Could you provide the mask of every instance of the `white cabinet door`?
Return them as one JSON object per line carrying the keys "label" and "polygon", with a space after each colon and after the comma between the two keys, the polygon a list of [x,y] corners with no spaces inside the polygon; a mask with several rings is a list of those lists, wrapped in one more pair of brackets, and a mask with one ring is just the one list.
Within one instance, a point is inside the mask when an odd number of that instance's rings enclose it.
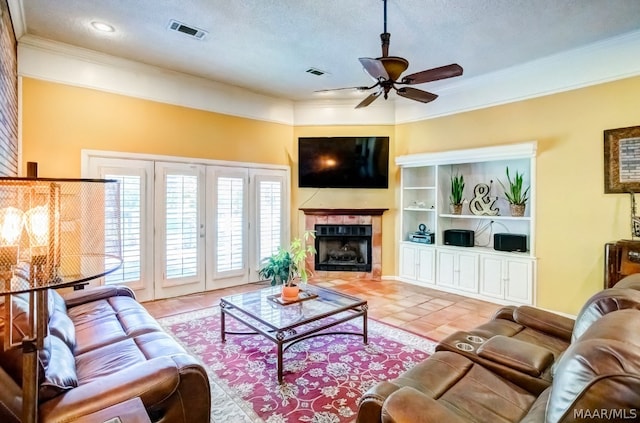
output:
{"label": "white cabinet door", "polygon": [[503,258],[501,257],[489,255],[482,255],[480,259],[480,294],[495,298],[504,299],[504,289],[503,262]]}
{"label": "white cabinet door", "polygon": [[433,284],[435,277],[435,249],[431,247],[418,247],[418,257],[417,280],[424,283]]}
{"label": "white cabinet door", "polygon": [[435,249],[432,247],[402,243],[400,247],[400,273],[401,277],[412,281],[424,284],[433,284],[435,277]]}
{"label": "white cabinet door", "polygon": [[516,302],[527,304],[533,304],[533,294],[532,290],[533,272],[533,264],[531,260],[505,259],[504,268],[505,266],[505,299]]}
{"label": "white cabinet door", "polygon": [[438,258],[437,263],[437,270],[438,278],[435,284],[446,287],[456,287],[456,253],[450,250],[438,250],[437,255]]}
{"label": "white cabinet door", "polygon": [[477,293],[478,289],[478,253],[475,253],[462,250],[450,249],[438,249],[437,273],[438,277],[436,284],[445,287],[464,291]]}
{"label": "white cabinet door", "polygon": [[533,304],[533,292],[532,288],[533,278],[533,260],[513,258],[487,254],[482,254],[480,261],[480,294],[487,296],[523,304]]}
{"label": "white cabinet door", "polygon": [[471,292],[478,292],[478,253],[461,252],[457,254],[457,285],[460,290]]}
{"label": "white cabinet door", "polygon": [[416,246],[404,244],[400,244],[400,276],[408,279],[415,280],[417,275],[417,256],[418,252]]}

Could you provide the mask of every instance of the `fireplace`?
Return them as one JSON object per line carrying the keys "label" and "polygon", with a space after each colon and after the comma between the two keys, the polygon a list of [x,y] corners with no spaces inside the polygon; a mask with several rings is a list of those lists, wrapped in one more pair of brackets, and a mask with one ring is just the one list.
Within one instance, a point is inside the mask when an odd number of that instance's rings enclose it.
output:
{"label": "fireplace", "polygon": [[[320,253],[307,258],[306,267],[317,278],[343,279],[348,280],[363,279],[380,280],[382,275],[382,214],[388,209],[376,208],[347,209],[315,208],[300,208],[305,215],[305,230],[316,230],[321,239],[326,236],[326,243],[323,247],[319,243],[315,243],[316,250]],[[327,257],[333,249],[333,258],[329,261]],[[318,262],[322,263],[318,269]]]}
{"label": "fireplace", "polygon": [[332,271],[363,272],[370,272],[372,268],[372,225],[350,225],[340,224],[334,225],[326,224],[317,224],[315,228],[316,234],[315,247],[317,252],[314,265],[315,270]]}

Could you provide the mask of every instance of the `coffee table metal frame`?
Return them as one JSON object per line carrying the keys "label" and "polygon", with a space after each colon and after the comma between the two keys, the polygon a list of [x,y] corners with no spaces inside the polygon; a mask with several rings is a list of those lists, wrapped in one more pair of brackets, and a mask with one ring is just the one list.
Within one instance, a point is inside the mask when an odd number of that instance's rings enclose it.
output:
{"label": "coffee table metal frame", "polygon": [[[331,289],[308,285],[305,290],[318,294],[317,298],[285,305],[276,303],[267,297],[279,292],[280,287],[271,287],[245,293],[224,297],[220,299],[221,319],[221,336],[222,342],[226,342],[226,335],[252,335],[259,334],[272,341],[277,345],[277,370],[278,382],[282,384],[283,376],[283,352],[288,348],[298,342],[312,337],[335,334],[363,336],[363,344],[368,344],[367,312],[368,308],[367,301]],[[271,316],[279,307],[282,312],[292,312],[291,307],[297,307],[300,311],[298,318],[283,324],[277,324],[253,309],[244,306],[245,300],[252,296],[253,301],[257,301],[257,294],[262,305],[257,309],[267,306]],[[325,330],[362,316],[362,333],[343,331],[324,332]],[[231,317],[255,332],[226,331],[226,315]],[[313,302],[321,302],[327,311],[316,312],[307,314],[303,312],[304,307],[314,306]],[[341,299],[345,304],[332,304],[331,299]]]}

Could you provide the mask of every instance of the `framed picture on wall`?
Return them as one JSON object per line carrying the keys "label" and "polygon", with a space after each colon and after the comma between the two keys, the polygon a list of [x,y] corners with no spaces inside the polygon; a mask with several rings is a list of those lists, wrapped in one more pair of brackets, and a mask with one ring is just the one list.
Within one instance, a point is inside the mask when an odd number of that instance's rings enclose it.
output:
{"label": "framed picture on wall", "polygon": [[604,170],[605,182],[604,180],[605,193],[636,193],[640,192],[640,126],[604,130]]}

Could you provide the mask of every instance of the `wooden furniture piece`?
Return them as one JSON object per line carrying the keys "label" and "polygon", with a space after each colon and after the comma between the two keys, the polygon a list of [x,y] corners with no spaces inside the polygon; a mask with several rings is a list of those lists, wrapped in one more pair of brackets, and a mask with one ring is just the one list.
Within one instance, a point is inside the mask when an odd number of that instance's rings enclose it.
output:
{"label": "wooden furniture piece", "polygon": [[605,265],[604,288],[609,288],[616,284],[619,280],[628,275],[636,273],[640,273],[640,240],[619,240],[605,244]]}
{"label": "wooden furniture piece", "polygon": [[[395,163],[401,168],[401,195],[399,208],[401,220],[399,247],[399,276],[402,281],[500,303],[535,305],[535,229],[536,191],[535,187],[537,142],[533,141],[509,145],[398,156]],[[517,171],[524,176],[523,185],[530,188],[524,216],[513,216],[499,181],[508,186],[506,175],[507,166],[512,178]],[[465,176],[464,203],[462,214],[453,214],[450,210],[451,177],[457,175]],[[499,251],[494,247],[494,234],[515,235],[525,240],[527,252]],[[444,230],[474,230],[474,247],[445,245]],[[431,235],[426,243],[421,233],[423,224]]]}
{"label": "wooden furniture piece", "polygon": [[[367,301],[329,289],[308,285],[301,288],[303,292],[317,296],[282,305],[278,298],[282,286],[274,286],[250,292],[223,297],[220,302],[221,312],[221,340],[225,343],[227,334],[240,335],[251,335],[260,334],[277,344],[277,366],[278,382],[282,384],[283,374],[283,352],[292,345],[307,338],[329,334],[342,334],[362,336],[364,344],[368,344],[367,315]],[[325,332],[325,330],[362,316],[362,333],[340,331],[336,332]],[[240,332],[226,330],[226,319],[227,315],[256,332]]]}
{"label": "wooden furniture piece", "polygon": [[144,406],[140,398],[136,397],[121,403],[111,406],[107,408],[83,417],[74,421],[77,423],[151,423]]}

